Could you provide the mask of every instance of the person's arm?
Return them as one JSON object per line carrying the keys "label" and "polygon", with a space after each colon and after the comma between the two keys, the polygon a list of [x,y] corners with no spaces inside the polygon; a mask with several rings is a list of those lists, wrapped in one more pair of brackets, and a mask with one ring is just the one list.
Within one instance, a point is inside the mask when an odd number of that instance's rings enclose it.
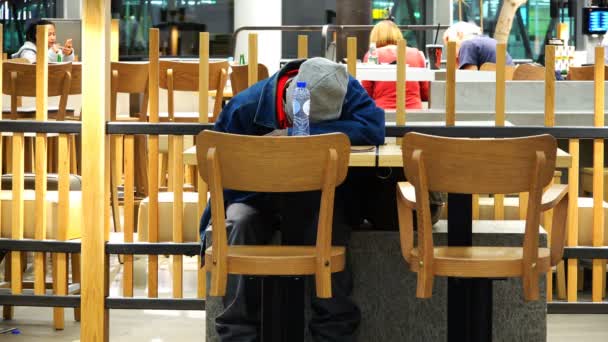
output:
{"label": "person's arm", "polygon": [[[425,81],[420,81],[419,84],[421,101],[428,101],[429,97],[429,83],[431,82]],[[420,67],[424,68],[426,63],[424,54],[422,51],[418,51],[418,55],[417,66]]]}
{"label": "person's arm", "polygon": [[74,53],[69,54],[71,55],[63,55],[62,57],[62,61],[65,62],[73,62],[74,60]]}
{"label": "person's arm", "polygon": [[356,79],[349,77],[348,89],[344,101],[340,119],[336,120],[317,123],[310,123],[310,134],[312,135],[329,133],[334,132],[341,132],[347,135],[350,139],[352,145],[379,145],[384,144],[385,132],[385,113],[381,108],[377,107],[375,103]]}
{"label": "person's arm", "polygon": [[36,61],[36,52],[35,52],[32,50],[28,49],[24,49],[21,53],[20,57],[23,58],[27,59],[30,63],[35,63]]}
{"label": "person's arm", "polygon": [[48,61],[51,62],[57,62],[57,60],[58,52],[57,52],[52,48],[51,47],[48,51]]}

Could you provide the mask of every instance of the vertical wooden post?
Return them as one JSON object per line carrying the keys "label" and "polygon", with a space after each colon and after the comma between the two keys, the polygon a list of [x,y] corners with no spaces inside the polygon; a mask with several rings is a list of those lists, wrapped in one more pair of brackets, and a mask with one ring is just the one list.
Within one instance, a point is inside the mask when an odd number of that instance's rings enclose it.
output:
{"label": "vertical wooden post", "polygon": [[[173,149],[174,178],[175,176],[173,193],[174,193],[172,225],[173,229],[172,235],[173,235],[173,243],[183,243],[183,189],[184,167],[183,159],[184,143],[184,136],[173,136]],[[173,255],[173,298],[183,298],[183,255]]]}
{"label": "vertical wooden post", "polygon": [[82,83],[83,95],[82,140],[82,150],[87,152],[87,158],[82,159],[83,197],[83,222],[82,249],[82,259],[88,264],[83,269],[81,296],[82,319],[80,340],[97,342],[108,341],[108,311],[104,306],[107,287],[107,259],[105,253],[105,222],[107,218],[105,214],[106,199],[104,174],[100,170],[100,166],[105,164],[104,158],[109,143],[105,136],[105,121],[109,119],[109,85],[108,78],[110,74],[109,62],[110,58],[110,0],[82,0],[83,26],[83,64]]}
{"label": "vertical wooden post", "polygon": [[[199,77],[199,123],[208,123],[208,95],[208,77]],[[206,31],[199,34],[199,48],[200,46],[199,54],[200,66],[199,75],[208,75],[209,45],[209,35]],[[202,216],[203,211],[207,204],[208,185],[205,183],[197,172],[196,176],[198,180],[198,217]],[[205,298],[206,292],[206,273],[203,268],[199,268],[197,274],[197,298]],[[201,263],[201,257],[199,254],[198,259],[199,266]]]}
{"label": "vertical wooden post", "polygon": [[119,27],[120,19],[112,19],[111,22],[111,61],[114,62],[118,62],[119,60]]}
{"label": "vertical wooden post", "polygon": [[[547,45],[545,51],[546,51],[545,58],[545,112],[544,123],[546,127],[551,127],[555,126],[555,50],[555,46]],[[551,240],[552,216],[552,212],[546,212],[542,214],[543,226],[547,232],[548,236],[548,244]],[[552,301],[553,295],[553,272],[551,269],[547,274],[546,282],[547,292],[547,302]]]}
{"label": "vertical wooden post", "polygon": [[[578,246],[578,202],[579,180],[579,139],[571,139],[569,142],[569,153],[572,159],[572,163],[569,169],[568,176],[569,205],[568,206],[568,228],[567,243],[569,247]],[[578,263],[577,259],[568,259],[568,275],[567,298],[568,302],[577,302],[578,277]]]}
{"label": "vertical wooden post", "polygon": [[258,81],[258,37],[257,33],[249,33],[248,48],[249,57],[248,62],[248,86],[250,87]]}
{"label": "vertical wooden post", "polygon": [[[47,176],[47,143],[46,134],[40,133],[36,133],[36,148],[35,185],[36,193],[35,208],[36,212],[35,235],[35,240],[42,240],[46,238],[47,216],[46,212],[47,208],[46,203],[47,184],[46,180]],[[43,81],[36,83],[36,121],[46,121],[48,116],[48,81],[48,49],[42,49],[36,56],[37,60],[36,73],[38,79]],[[45,294],[44,253],[37,251],[34,255],[34,273],[35,277],[34,292],[37,296]],[[37,26],[37,40],[43,46],[47,46],[48,34],[48,26]]]}
{"label": "vertical wooden post", "polygon": [[[58,229],[56,239],[60,241],[67,241],[67,232],[69,229],[69,182],[70,162],[69,143],[69,134],[59,134],[58,151],[59,164],[58,167],[59,178],[58,183]],[[67,253],[55,253],[56,265],[56,279],[53,280],[56,285],[55,294],[62,296],[67,295]],[[64,329],[64,308],[54,308],[54,317],[56,329]]]}
{"label": "vertical wooden post", "polygon": [[455,98],[456,76],[456,42],[451,41],[448,42],[447,63],[446,88],[446,126],[455,126],[455,109],[456,103]]}
{"label": "vertical wooden post", "polygon": [[[406,110],[405,105],[406,101],[405,96],[406,98],[406,47],[407,41],[404,39],[398,41],[397,52],[397,81],[396,90],[397,94],[396,113],[396,125],[405,125],[406,119]],[[398,141],[397,144],[401,144]]]}
{"label": "vertical wooden post", "polygon": [[[593,224],[592,241],[594,247],[604,246],[604,223],[603,200],[604,178],[603,174],[604,164],[604,139],[594,139],[593,180]],[[594,92],[594,127],[604,127],[604,114],[605,100],[604,96],[605,88],[604,47],[598,46],[595,49]],[[604,280],[606,276],[605,269],[606,260],[598,259],[594,259],[593,264],[592,301],[597,302],[602,301],[603,294]]]}
{"label": "vertical wooden post", "polygon": [[[148,236],[149,242],[158,242],[158,202],[159,180],[158,171],[159,163],[158,159],[159,143],[159,135],[149,135],[149,163],[148,167],[149,171],[149,187]],[[159,123],[159,29],[151,28],[149,35],[149,115],[151,123]],[[148,255],[148,297],[155,298],[158,296],[158,255]]]}
{"label": "vertical wooden post", "polygon": [[[506,58],[506,44],[500,42],[496,47],[496,72],[495,105],[495,110],[496,114],[495,121],[495,125],[501,127],[505,125],[505,119],[506,87],[506,78],[505,74]],[[504,194],[494,194],[494,220],[504,220]]]}
{"label": "vertical wooden post", "polygon": [[551,45],[547,45],[545,51],[545,120],[545,126],[551,127],[555,126],[555,46]]}
{"label": "vertical wooden post", "polygon": [[[134,154],[134,142],[135,138],[134,135],[126,135],[124,138],[124,156],[125,166],[124,193],[124,241],[128,243],[133,242],[134,224],[134,177],[135,173]],[[133,255],[124,255],[123,282],[123,296],[128,297],[133,297]]]}
{"label": "vertical wooden post", "polygon": [[355,37],[348,37],[347,40],[347,69],[349,73],[352,77],[356,78],[356,67],[357,59],[356,55],[357,45],[357,38]]}
{"label": "vertical wooden post", "polygon": [[308,58],[308,36],[306,35],[298,35],[298,43],[297,58],[300,59],[304,59]]}
{"label": "vertical wooden post", "polygon": [[177,27],[178,26],[172,26],[171,29],[170,33],[171,35],[170,39],[171,45],[171,55],[174,56],[178,56],[179,52],[178,50],[179,36],[179,31]]}

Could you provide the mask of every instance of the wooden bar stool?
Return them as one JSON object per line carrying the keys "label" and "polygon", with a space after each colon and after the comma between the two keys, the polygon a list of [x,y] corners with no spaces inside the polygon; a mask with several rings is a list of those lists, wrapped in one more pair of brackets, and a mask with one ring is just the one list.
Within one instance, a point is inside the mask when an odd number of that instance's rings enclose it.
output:
{"label": "wooden bar stool", "polygon": [[[345,135],[338,133],[305,137],[258,137],[227,134],[206,130],[197,136],[197,157],[201,178],[210,185],[213,227],[212,232],[212,246],[205,251],[206,266],[211,273],[210,295],[215,296],[225,296],[228,274],[279,276],[315,275],[316,295],[321,298],[332,297],[331,274],[343,270],[345,265],[345,247],[331,245],[332,228],[335,188],[344,181],[348,167],[350,143]],[[223,189],[231,189],[239,191],[268,192],[277,193],[286,192],[321,191],[321,198],[316,246],[228,245],[226,228]]]}
{"label": "wooden bar stool", "polygon": [[[556,154],[556,140],[548,135],[510,139],[457,139],[409,133],[403,139],[403,163],[409,182],[399,183],[397,197],[402,253],[411,270],[417,273],[417,298],[431,298],[434,276],[480,279],[489,283],[490,303],[481,302],[479,308],[469,308],[473,311],[485,312],[487,307],[491,307],[491,278],[522,277],[524,300],[539,300],[539,277],[547,272],[562,259],[565,240],[565,232],[568,203],[568,185],[553,185],[543,195],[543,188],[550,183],[554,173]],[[469,194],[504,194],[530,192],[526,220],[520,223],[525,226],[523,247],[491,247],[471,246],[470,242],[442,247],[434,247],[429,204],[429,191],[446,192],[452,195],[461,196]],[[539,248],[540,213],[554,208],[550,248]],[[416,209],[418,232],[418,245],[414,248],[413,227],[413,213]],[[451,229],[464,230],[468,227],[451,227],[448,215],[448,234],[458,233]],[[466,207],[450,203],[449,216],[455,210]],[[491,320],[489,330],[481,332],[482,337],[491,339]],[[461,214],[468,219],[470,230],[471,212]],[[470,195],[464,201],[471,205]],[[472,324],[465,317],[463,323]]]}

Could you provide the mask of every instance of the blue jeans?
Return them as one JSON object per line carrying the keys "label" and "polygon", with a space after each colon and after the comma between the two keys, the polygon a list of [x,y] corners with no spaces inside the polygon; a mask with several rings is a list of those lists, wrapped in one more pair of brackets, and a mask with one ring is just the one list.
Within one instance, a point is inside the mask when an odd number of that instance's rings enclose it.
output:
{"label": "blue jeans", "polygon": [[[228,244],[235,245],[268,244],[277,230],[281,232],[282,241],[291,245],[315,245],[316,239],[320,193],[315,192],[283,194],[267,194],[254,204],[235,203],[228,206],[226,213],[226,222],[228,233]],[[355,333],[360,321],[360,311],[349,296],[352,290],[352,277],[347,263],[346,270],[332,275],[332,299],[316,298],[314,286],[309,287],[311,291],[308,295],[311,301],[312,317],[308,327],[312,336],[315,341],[355,341]],[[216,319],[216,328],[221,341],[259,341],[260,325],[260,304],[261,296],[260,279],[229,274],[226,294],[223,300],[225,310]],[[337,190],[334,212],[332,244],[346,246],[350,237],[350,227],[345,221],[344,197]]]}

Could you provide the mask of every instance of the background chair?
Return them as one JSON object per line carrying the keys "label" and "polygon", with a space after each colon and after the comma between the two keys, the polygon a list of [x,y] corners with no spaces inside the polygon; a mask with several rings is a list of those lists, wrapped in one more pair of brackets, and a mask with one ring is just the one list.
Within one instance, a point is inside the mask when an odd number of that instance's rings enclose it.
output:
{"label": "background chair", "polygon": [[[197,136],[197,155],[200,175],[210,186],[213,215],[212,247],[205,251],[206,264],[211,274],[211,296],[224,296],[228,274],[267,275],[315,275],[317,296],[323,298],[331,297],[331,273],[343,270],[345,259],[345,248],[331,246],[334,188],[343,182],[347,172],[350,149],[350,142],[344,134],[332,134],[300,138],[278,137],[258,137],[234,135],[209,131],[204,131]],[[224,188],[246,191],[263,192],[293,192],[322,190],[316,246],[227,246],[223,192]]]}
{"label": "background chair", "polygon": [[[505,67],[505,72],[506,80],[513,80],[513,76],[517,66],[513,66],[507,65]],[[496,65],[497,64],[488,62],[486,63],[485,63],[480,67],[480,71],[496,71]]]}
{"label": "background chair", "polygon": [[517,67],[513,74],[513,80],[529,81],[530,80],[545,80],[545,69],[543,66],[531,64],[522,64],[517,66]]}
{"label": "background chair", "polygon": [[[570,67],[567,76],[567,80],[594,80],[594,66],[583,66],[579,67]],[[605,80],[608,80],[608,64],[605,68]]]}
{"label": "background chair", "polygon": [[[403,162],[410,183],[399,183],[397,198],[403,256],[410,266],[411,270],[418,273],[417,298],[431,298],[434,276],[480,278],[522,277],[525,300],[537,300],[539,295],[539,276],[546,273],[562,259],[565,236],[566,217],[568,204],[567,185],[554,185],[543,194],[543,188],[549,184],[553,176],[555,166],[556,144],[554,137],[546,135],[525,138],[507,139],[456,139],[408,133],[403,140]],[[529,199],[523,247],[435,247],[433,242],[428,195],[428,191],[468,194],[490,193],[501,194],[529,192]],[[540,213],[556,207],[554,212],[550,248],[538,248]],[[417,212],[418,232],[418,246],[414,247],[412,216],[414,208]]]}
{"label": "background chair", "polygon": [[[234,96],[240,92],[248,88],[248,65],[234,65],[230,67],[232,71],[230,75],[230,79],[233,95]],[[258,80],[262,80],[269,77],[269,73],[267,67],[259,62],[258,67]]]}

